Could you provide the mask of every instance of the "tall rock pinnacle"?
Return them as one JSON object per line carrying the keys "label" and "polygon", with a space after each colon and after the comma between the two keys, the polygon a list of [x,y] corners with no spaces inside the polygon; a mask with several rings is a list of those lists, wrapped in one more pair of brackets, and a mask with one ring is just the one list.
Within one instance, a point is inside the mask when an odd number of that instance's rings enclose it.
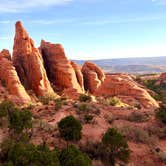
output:
{"label": "tall rock pinnacle", "polygon": [[13,49],[13,62],[19,77],[22,83],[26,89],[32,89],[35,93],[36,95],[41,96],[46,94],[47,93],[54,93],[49,81],[48,80],[44,66],[42,57],[38,49],[36,48],[35,48],[33,40],[30,38],[27,32],[20,21],[18,21],[15,26],[16,27],[15,32],[14,44]]}

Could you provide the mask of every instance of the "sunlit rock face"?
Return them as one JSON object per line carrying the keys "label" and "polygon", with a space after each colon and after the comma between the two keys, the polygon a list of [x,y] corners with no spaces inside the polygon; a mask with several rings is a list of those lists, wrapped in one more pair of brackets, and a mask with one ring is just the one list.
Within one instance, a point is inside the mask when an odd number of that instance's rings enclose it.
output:
{"label": "sunlit rock face", "polygon": [[82,71],[84,79],[84,85],[85,89],[91,92],[92,93],[94,93],[101,85],[103,81],[104,83],[105,76],[104,72],[96,65],[92,63],[87,61],[87,63],[86,61],[82,67]]}
{"label": "sunlit rock face", "polygon": [[125,74],[109,74],[105,75],[103,71],[97,66],[94,64],[90,62],[86,62],[83,66],[82,68],[82,72],[84,77],[84,81],[85,89],[90,91],[90,92],[96,96],[119,96],[117,95],[129,96],[139,101],[143,107],[147,108],[150,107],[158,107],[158,103],[153,99],[147,91],[139,86],[129,75]]}
{"label": "sunlit rock face", "polygon": [[43,63],[42,57],[38,49],[36,48],[35,48],[33,40],[31,39],[20,21],[18,21],[15,26],[16,27],[15,34],[13,52],[13,62],[19,77],[22,83],[26,89],[32,89],[35,93],[38,96],[42,96],[48,93],[54,93],[49,81],[48,80],[45,69]]}
{"label": "sunlit rock face", "polygon": [[41,43],[40,50],[42,54],[44,61],[45,66],[47,73],[49,79],[58,90],[62,91],[71,89],[71,91],[79,93],[83,93],[84,90],[83,85],[83,77],[81,72],[78,66],[74,63],[69,61],[66,56],[63,48],[62,45],[58,44],[53,44],[42,40]]}
{"label": "sunlit rock face", "polygon": [[9,94],[7,97],[12,100],[12,101],[17,103],[18,104],[22,104],[30,102],[31,100],[29,96],[26,92],[20,81],[14,66],[11,60],[11,56],[8,50],[2,50],[2,52],[0,52],[0,77],[1,85],[5,87]]}
{"label": "sunlit rock face", "polygon": [[113,96],[122,95],[126,96],[130,96],[134,98],[139,101],[142,106],[146,108],[153,107],[158,107],[158,103],[153,99],[147,91],[139,86],[129,75],[125,74],[109,74],[111,75],[106,75],[106,78],[102,85],[101,85],[95,93],[97,95],[104,95],[109,96],[109,95]]}

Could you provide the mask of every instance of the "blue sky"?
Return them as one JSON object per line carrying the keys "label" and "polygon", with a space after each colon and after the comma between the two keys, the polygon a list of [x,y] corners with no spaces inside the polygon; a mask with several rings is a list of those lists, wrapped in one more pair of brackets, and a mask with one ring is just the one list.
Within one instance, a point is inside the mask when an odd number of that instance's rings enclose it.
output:
{"label": "blue sky", "polygon": [[12,52],[14,33],[14,25],[17,20],[21,20],[28,32],[35,42],[36,47],[39,47],[41,38],[54,43],[62,43],[69,59],[97,59],[131,57],[166,56],[166,0],[0,0],[0,49],[7,48]]}

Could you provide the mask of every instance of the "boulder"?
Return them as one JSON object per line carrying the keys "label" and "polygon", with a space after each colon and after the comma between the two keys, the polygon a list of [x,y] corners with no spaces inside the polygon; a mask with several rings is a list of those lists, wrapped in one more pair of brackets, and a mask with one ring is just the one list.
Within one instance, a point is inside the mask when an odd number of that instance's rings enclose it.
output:
{"label": "boulder", "polygon": [[92,93],[94,93],[101,85],[104,81],[105,79],[105,75],[103,71],[96,65],[88,61],[87,62],[86,61],[82,67],[82,71],[84,80],[84,84],[85,90],[89,90]]}
{"label": "boulder", "polygon": [[44,68],[42,56],[37,48],[35,48],[33,40],[30,38],[27,32],[23,27],[22,23],[19,20],[16,24],[16,28],[14,41],[13,54],[12,60],[22,84],[27,89],[32,89],[35,93],[38,96],[42,96],[49,93],[54,93],[46,74],[45,68]]}
{"label": "boulder", "polygon": [[12,101],[17,103],[18,104],[23,104],[27,103],[31,101],[31,99],[25,90],[20,81],[14,66],[11,60],[11,56],[8,50],[2,50],[2,52],[0,52],[0,77],[1,83],[6,89],[9,93],[10,97],[8,96]]}
{"label": "boulder", "polygon": [[45,66],[49,80],[51,81],[58,91],[63,91],[67,89],[76,89],[74,90],[78,93],[82,93],[83,91],[83,78],[80,70],[76,65],[76,64],[70,62],[67,58],[65,54],[64,49],[61,44],[53,44],[49,42],[45,42],[43,39],[41,42],[40,50],[42,54]]}

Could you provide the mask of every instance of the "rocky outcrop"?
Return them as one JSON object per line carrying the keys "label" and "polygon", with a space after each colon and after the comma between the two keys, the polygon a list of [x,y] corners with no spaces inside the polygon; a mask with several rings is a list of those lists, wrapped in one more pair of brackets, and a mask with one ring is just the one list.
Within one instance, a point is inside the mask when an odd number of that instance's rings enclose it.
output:
{"label": "rocky outcrop", "polygon": [[92,63],[87,61],[88,62],[85,62],[82,68],[82,71],[84,79],[84,84],[85,90],[89,90],[92,93],[94,93],[101,85],[104,81],[105,77],[105,75],[103,71],[96,65]]}
{"label": "rocky outcrop", "polygon": [[45,69],[43,63],[42,57],[38,49],[36,48],[35,48],[33,40],[31,39],[26,31],[23,27],[21,22],[18,21],[16,24],[16,28],[14,41],[13,54],[13,62],[19,77],[22,83],[26,89],[32,89],[35,93],[38,96],[42,96],[48,93],[54,93],[48,80]]}
{"label": "rocky outcrop", "polygon": [[158,81],[157,81],[156,85],[161,85],[162,84],[166,86],[166,73],[162,73],[159,77]]}
{"label": "rocky outcrop", "polygon": [[79,68],[73,63],[70,63],[70,62],[65,55],[64,49],[63,49],[62,45],[58,44],[53,44],[42,40],[41,43],[40,50],[42,54],[44,61],[45,66],[49,80],[53,83],[56,88],[61,91],[68,89],[75,89],[77,93],[82,93],[83,91],[83,87],[82,82],[83,78]]}
{"label": "rocky outcrop", "polygon": [[123,74],[108,74],[110,75],[106,75],[106,79],[105,80],[99,88],[95,91],[95,95],[99,96],[102,95],[108,96],[110,95],[115,96],[120,95],[129,96],[133,98],[134,98],[139,101],[142,106],[146,108],[151,107],[158,107],[158,103],[153,99],[147,91],[139,86],[129,75]]}
{"label": "rocky outcrop", "polygon": [[73,68],[78,82],[82,90],[84,91],[84,84],[83,75],[80,68],[75,62],[71,61],[71,64]]}
{"label": "rocky outcrop", "polygon": [[10,54],[8,50],[2,50],[4,51],[0,52],[0,78],[2,86],[6,88],[7,89],[9,93],[8,97],[10,97],[7,99],[13,99],[11,100],[19,104],[22,104],[30,102],[31,100],[29,96],[26,92],[20,81],[14,66],[13,65]]}

